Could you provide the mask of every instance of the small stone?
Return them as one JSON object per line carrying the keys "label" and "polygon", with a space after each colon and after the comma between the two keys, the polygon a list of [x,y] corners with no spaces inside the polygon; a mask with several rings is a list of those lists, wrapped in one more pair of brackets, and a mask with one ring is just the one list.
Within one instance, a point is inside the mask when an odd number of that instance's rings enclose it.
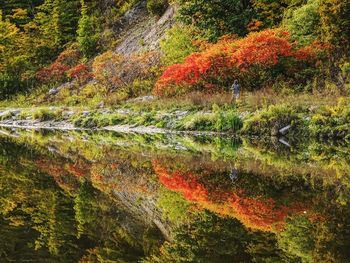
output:
{"label": "small stone", "polygon": [[101,101],[97,106],[97,108],[104,108],[104,104],[105,105],[103,101]]}
{"label": "small stone", "polygon": [[53,96],[57,94],[58,94],[59,90],[55,88],[51,89],[50,89],[48,93],[48,95]]}
{"label": "small stone", "polygon": [[283,135],[286,135],[289,131],[291,127],[291,125],[289,125],[279,130],[279,133]]}
{"label": "small stone", "polygon": [[84,117],[85,117],[89,116],[90,112],[91,111],[83,111],[81,115]]}

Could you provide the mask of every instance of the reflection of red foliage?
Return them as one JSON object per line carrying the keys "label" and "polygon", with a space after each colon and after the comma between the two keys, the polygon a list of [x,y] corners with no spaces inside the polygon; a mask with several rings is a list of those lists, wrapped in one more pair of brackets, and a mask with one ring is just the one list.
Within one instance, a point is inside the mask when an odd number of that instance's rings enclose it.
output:
{"label": "reflection of red foliage", "polygon": [[265,231],[272,231],[275,229],[280,230],[284,227],[284,222],[288,215],[300,212],[304,210],[301,206],[297,205],[292,207],[283,206],[277,207],[275,202],[273,199],[255,198],[251,198],[241,197],[235,194],[228,200],[228,205],[232,207],[235,211],[237,218],[243,222],[248,227],[259,229]]}
{"label": "reflection of red foliage", "polygon": [[282,229],[285,223],[285,219],[290,215],[304,211],[303,207],[295,203],[292,207],[282,206],[277,206],[274,200],[270,198],[268,199],[262,197],[256,198],[244,197],[244,191],[240,190],[235,193],[231,192],[223,192],[219,189],[209,193],[208,189],[202,184],[200,184],[193,173],[177,171],[171,172],[157,163],[156,161],[153,164],[155,172],[159,177],[160,182],[169,189],[181,193],[185,199],[194,202],[204,209],[207,209],[224,216],[230,216],[238,219],[247,227],[254,229],[265,231],[278,231]]}
{"label": "reflection of red foliage", "polygon": [[36,161],[36,165],[38,169],[42,172],[52,176],[55,181],[61,188],[66,190],[69,191],[74,191],[75,187],[72,183],[68,178],[69,173],[64,169],[64,165],[61,163],[51,160],[42,159]]}
{"label": "reflection of red foliage", "polygon": [[82,169],[76,165],[74,164],[71,164],[67,165],[67,171],[68,171],[72,174],[79,178],[80,177],[82,177],[86,175],[87,173],[87,171]]}
{"label": "reflection of red foliage", "polygon": [[185,173],[177,172],[169,174],[163,167],[159,166],[155,163],[154,167],[157,174],[161,183],[171,190],[181,192],[182,194],[187,200],[196,202],[207,201],[208,197],[208,191],[201,185],[197,183],[195,176],[189,173]]}
{"label": "reflection of red foliage", "polygon": [[53,162],[50,160],[45,160],[44,159],[36,161],[37,166],[41,171],[46,173],[50,175],[55,177],[59,177],[67,173],[61,164],[54,162]]}
{"label": "reflection of red foliage", "polygon": [[184,63],[173,65],[167,68],[157,83],[154,92],[159,96],[176,93],[174,86],[180,86],[189,89],[198,86],[204,88],[218,81],[228,81],[239,76],[240,72],[248,72],[258,66],[260,71],[276,65],[285,58],[289,58],[307,61],[316,53],[314,47],[307,47],[302,49],[298,49],[291,43],[288,32],[277,30],[266,30],[258,33],[252,33],[245,38],[237,40],[228,37],[221,39],[218,43],[206,45],[206,48],[201,52],[192,54],[186,58]]}

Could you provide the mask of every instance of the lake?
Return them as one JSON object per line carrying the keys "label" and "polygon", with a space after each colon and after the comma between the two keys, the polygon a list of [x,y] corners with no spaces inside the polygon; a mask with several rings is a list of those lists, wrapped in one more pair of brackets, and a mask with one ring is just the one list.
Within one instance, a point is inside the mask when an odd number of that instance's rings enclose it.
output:
{"label": "lake", "polygon": [[171,135],[157,135],[123,134],[104,132],[67,131],[63,132],[1,129],[0,134],[0,244],[0,262],[221,262],[350,262],[350,163],[349,144],[338,142],[303,141],[269,138],[263,140],[255,138],[193,137],[185,134]]}

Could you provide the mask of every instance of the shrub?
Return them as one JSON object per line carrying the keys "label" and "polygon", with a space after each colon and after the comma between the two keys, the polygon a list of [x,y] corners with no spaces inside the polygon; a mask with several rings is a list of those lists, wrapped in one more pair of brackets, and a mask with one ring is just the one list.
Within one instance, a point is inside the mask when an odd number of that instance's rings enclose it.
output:
{"label": "shrub", "polygon": [[136,80],[146,80],[154,77],[154,71],[151,69],[155,66],[159,64],[159,54],[156,52],[150,52],[143,54],[139,55],[125,56],[109,51],[95,58],[93,65],[93,73],[96,79],[103,85],[107,88],[107,92],[109,92],[130,86]]}
{"label": "shrub", "polygon": [[62,83],[68,80],[68,73],[78,62],[81,57],[81,53],[80,53],[79,49],[74,46],[71,46],[62,52],[53,63],[46,67],[45,67],[37,72],[36,77],[40,82],[47,84],[57,84]]}
{"label": "shrub", "polygon": [[350,101],[342,98],[336,106],[325,106],[318,110],[316,114],[312,116],[310,128],[313,135],[317,137],[324,138],[345,139],[350,140]]}
{"label": "shrub", "polygon": [[147,8],[150,13],[159,16],[161,16],[168,6],[168,1],[166,0],[147,0]]}
{"label": "shrub", "polygon": [[56,62],[44,68],[39,71],[38,70],[37,76],[36,74],[38,80],[43,83],[54,84],[62,83],[67,80],[67,71],[69,70],[69,66],[66,65],[59,62]]}
{"label": "shrub", "polygon": [[207,113],[203,112],[199,112],[186,116],[182,121],[181,119],[180,125],[178,125],[177,129],[191,130],[200,131],[206,131],[229,132],[235,132],[239,131],[242,127],[243,123],[236,110],[227,107],[221,108],[215,105],[213,107],[213,111]]}
{"label": "shrub", "polygon": [[225,132],[229,131],[236,132],[240,130],[243,126],[243,124],[242,120],[238,114],[236,110],[227,108],[222,109],[214,104],[213,109],[214,113],[215,112],[217,116],[216,120],[215,127],[217,131],[223,131]]}
{"label": "shrub", "polygon": [[92,113],[91,115],[85,116],[82,115],[77,117],[73,120],[75,127],[86,128],[97,128],[104,127],[112,125],[116,125],[122,123],[126,118],[126,116],[117,113],[108,115],[106,115],[99,113]]}
{"label": "shrub", "polygon": [[186,117],[184,119],[182,122],[182,128],[186,130],[204,131],[208,130],[212,130],[215,125],[215,114],[209,113],[198,112],[198,113],[193,114]]}
{"label": "shrub", "polygon": [[62,113],[61,111],[49,110],[51,109],[45,108],[41,108],[39,109],[34,111],[32,114],[33,119],[41,121],[47,121],[54,120],[60,117]]}
{"label": "shrub", "polygon": [[292,130],[298,127],[301,123],[301,118],[299,115],[297,110],[290,106],[284,104],[279,105],[274,105],[262,110],[246,120],[242,131],[243,133],[251,135],[257,135],[276,136],[281,128],[285,127],[288,125],[292,125]]}
{"label": "shrub", "polygon": [[154,90],[154,93],[159,96],[171,96],[183,92],[189,92],[195,90],[200,90],[210,92],[219,90],[230,85],[234,79],[239,79],[246,89],[256,89],[274,81],[277,76],[285,74],[292,75],[306,67],[315,67],[315,63],[320,46],[305,47],[301,49],[297,49],[290,41],[289,35],[287,32],[279,30],[267,30],[257,33],[252,33],[244,39],[237,39],[225,37],[215,44],[207,44],[207,46],[202,52],[194,53],[187,57],[183,63],[173,65],[168,67],[158,81]]}
{"label": "shrub", "polygon": [[79,64],[74,67],[70,69],[67,73],[70,78],[73,78],[78,81],[79,84],[82,84],[93,78],[93,74],[90,71],[90,70],[86,64]]}

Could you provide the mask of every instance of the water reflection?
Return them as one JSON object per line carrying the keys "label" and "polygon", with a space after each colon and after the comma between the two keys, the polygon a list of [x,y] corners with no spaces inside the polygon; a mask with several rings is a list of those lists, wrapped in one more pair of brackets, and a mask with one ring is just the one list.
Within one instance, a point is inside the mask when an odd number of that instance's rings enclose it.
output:
{"label": "water reflection", "polygon": [[349,146],[330,143],[289,141],[287,145],[278,141],[244,140],[233,138],[195,138],[182,135],[148,135],[104,133],[2,130],[0,138],[0,229],[1,235],[0,256],[4,261],[65,262],[266,262],[350,262],[350,209],[348,204],[350,199],[350,167]]}

